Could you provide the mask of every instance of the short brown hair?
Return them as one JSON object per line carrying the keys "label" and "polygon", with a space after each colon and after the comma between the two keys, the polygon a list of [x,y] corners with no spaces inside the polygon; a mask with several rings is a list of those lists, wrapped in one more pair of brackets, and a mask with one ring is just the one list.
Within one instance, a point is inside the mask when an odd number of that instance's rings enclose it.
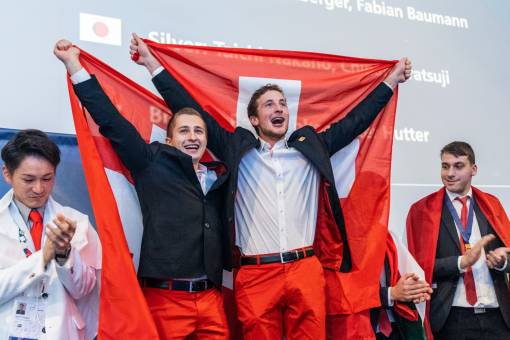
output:
{"label": "short brown hair", "polygon": [[[166,134],[167,132],[167,137],[172,137],[172,133],[177,117],[181,116],[182,115],[190,115],[199,117],[203,122],[203,118],[202,116],[199,112],[194,109],[190,107],[185,107],[173,114],[168,123]],[[207,134],[207,127],[205,123],[204,121],[205,131]]]}
{"label": "short brown hair", "polygon": [[454,155],[455,157],[466,156],[471,164],[475,164],[475,156],[474,152],[472,148],[468,143],[460,141],[455,141],[448,144],[442,148],[440,155],[441,156],[446,153]]}
{"label": "short brown hair", "polygon": [[280,92],[285,98],[285,95],[281,87],[275,84],[267,84],[257,89],[252,95],[247,108],[248,117],[255,116],[257,115],[257,100],[268,91],[276,91]]}

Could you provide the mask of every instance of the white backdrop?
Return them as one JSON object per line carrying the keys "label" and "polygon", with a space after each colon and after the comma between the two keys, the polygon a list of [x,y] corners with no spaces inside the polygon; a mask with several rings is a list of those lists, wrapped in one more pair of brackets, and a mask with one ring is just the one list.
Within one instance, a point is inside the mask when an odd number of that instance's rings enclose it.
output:
{"label": "white backdrop", "polygon": [[479,169],[475,184],[499,197],[510,211],[510,181],[506,176],[510,171],[510,162],[506,152],[510,145],[508,83],[510,71],[505,65],[510,56],[510,2],[503,0],[406,1],[402,0],[323,0],[179,1],[157,0],[136,1],[104,0],[71,1],[49,0],[19,2],[5,1],[0,12],[0,27],[3,34],[0,57],[3,79],[1,87],[0,128],[21,128],[36,127],[49,132],[74,133],[63,67],[52,54],[53,45],[60,38],[67,38],[152,91],[153,87],[146,70],[131,62],[128,56],[130,33],[134,32],[160,42],[310,51],[379,59],[397,59],[404,55],[412,58],[415,70],[412,80],[400,88],[393,153],[390,227],[401,234],[410,203],[440,187],[439,149],[451,140],[465,140],[472,144],[476,152]]}

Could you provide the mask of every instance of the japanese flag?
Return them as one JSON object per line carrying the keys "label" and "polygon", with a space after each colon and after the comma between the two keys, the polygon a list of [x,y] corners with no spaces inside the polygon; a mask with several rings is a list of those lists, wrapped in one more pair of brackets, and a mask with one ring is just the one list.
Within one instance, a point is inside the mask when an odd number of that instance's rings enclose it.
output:
{"label": "japanese flag", "polygon": [[121,19],[117,18],[95,15],[94,14],[80,13],[80,40],[119,46],[122,46],[122,38]]}

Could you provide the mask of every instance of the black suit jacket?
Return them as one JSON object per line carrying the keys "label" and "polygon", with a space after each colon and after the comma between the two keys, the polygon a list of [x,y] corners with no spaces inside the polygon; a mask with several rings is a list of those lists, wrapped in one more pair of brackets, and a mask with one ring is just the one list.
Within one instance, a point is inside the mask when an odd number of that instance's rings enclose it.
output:
{"label": "black suit jacket", "polygon": [[[330,158],[335,153],[347,145],[359,135],[366,130],[392,96],[393,92],[386,84],[381,83],[343,119],[331,125],[329,129],[319,133],[312,126],[305,126],[294,131],[288,139],[288,145],[297,149],[317,168],[321,175],[327,195],[327,203],[331,209],[335,232],[339,234],[343,243],[343,254],[336,254],[341,260],[335,268],[328,264],[337,263],[333,260],[327,262],[321,258],[320,249],[314,248],[324,266],[334,270],[339,270],[345,272],[351,269],[351,258],[342,211],[338,199]],[[229,132],[222,128],[211,115],[201,108],[198,104],[188,93],[166,70],[153,78],[154,84],[165,100],[168,106],[175,112],[185,107],[192,107],[202,114],[207,126],[209,139],[208,146],[213,153],[227,164],[231,171],[228,186],[228,194],[226,206],[226,215],[229,226],[231,247],[235,246],[234,227],[234,203],[237,190],[237,180],[239,164],[243,156],[251,149],[259,146],[260,142],[249,130],[239,127],[233,132]],[[338,241],[329,239],[322,242],[324,249],[332,247],[328,245]],[[328,238],[330,234],[326,232],[324,238]]]}
{"label": "black suit jacket", "polygon": [[[431,299],[430,308],[430,321],[432,332],[438,332],[443,327],[450,312],[458,282],[460,275],[458,267],[458,258],[461,254],[460,242],[453,219],[447,207],[443,204],[434,268],[433,273],[433,282],[437,284]],[[505,273],[495,270],[489,270],[493,281],[496,295],[500,309],[506,324],[510,327],[510,295],[505,280]],[[491,233],[496,235],[497,239],[490,243],[485,249],[486,252],[502,246],[503,244],[496,234],[486,218],[475,203],[474,209],[481,235],[483,236]],[[506,266],[508,271],[510,266]]]}
{"label": "black suit jacket", "polygon": [[[380,333],[377,334],[377,339],[414,339],[416,340],[421,339],[425,340],[426,338],[425,334],[423,330],[421,318],[415,321],[408,320],[395,311],[394,304],[390,307],[388,296],[388,291],[390,286],[391,268],[390,269],[388,258],[385,256],[384,264],[384,268],[386,280],[384,287],[380,284],[380,297],[381,307],[371,309],[370,312],[371,323],[375,334],[378,327],[381,310],[383,308],[392,312],[393,318],[392,327],[393,331],[389,338]],[[406,304],[410,310],[416,310],[416,305],[412,302],[400,302],[400,304]]]}
{"label": "black suit jacket", "polygon": [[97,80],[93,75],[91,79],[74,86],[75,92],[94,120],[99,125],[101,134],[107,138],[124,165],[131,173],[140,204],[143,217],[143,236],[138,274],[140,277],[161,279],[194,277],[205,274],[217,285],[221,284],[224,252],[230,253],[229,243],[225,241],[225,224],[222,215],[228,171],[222,162],[204,163],[210,168],[217,170],[218,178],[205,196],[193,168],[191,157],[175,148],[158,142],[147,144],[132,125],[117,110],[106,95]]}
{"label": "black suit jacket", "polygon": [[[380,285],[380,297],[381,307],[375,308],[370,309],[370,316],[372,327],[375,334],[379,321],[381,309],[391,310],[393,315],[394,321],[392,326],[396,326],[396,330],[398,333],[400,339],[405,339],[405,334],[401,323],[405,322],[401,316],[398,313],[394,312],[393,306],[390,306],[390,302],[388,298],[388,291],[391,286],[390,282],[391,272],[387,257],[385,257],[384,264],[383,268],[385,273],[385,278],[386,278],[384,286]],[[407,303],[411,308],[412,303]],[[383,337],[382,334],[378,336]],[[395,337],[395,334],[392,335]]]}

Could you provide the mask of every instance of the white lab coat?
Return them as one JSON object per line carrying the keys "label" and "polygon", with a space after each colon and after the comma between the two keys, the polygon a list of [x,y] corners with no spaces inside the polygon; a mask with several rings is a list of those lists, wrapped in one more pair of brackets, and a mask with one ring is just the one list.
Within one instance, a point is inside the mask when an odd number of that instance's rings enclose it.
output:
{"label": "white lab coat", "polygon": [[[68,207],[63,207],[50,197],[45,207],[44,223],[51,221],[57,213],[61,213],[68,218],[77,221],[77,226],[75,234],[71,242],[72,248],[69,258],[64,266],[59,266],[53,259],[44,269],[42,253],[42,249],[36,252],[27,227],[24,223],[16,223],[16,219],[11,216],[9,206],[13,199],[13,193],[11,189],[0,201],[0,339],[8,339],[10,324],[14,321],[13,308],[15,299],[23,294],[27,296],[41,296],[41,291],[43,284],[47,295],[46,301],[45,322],[46,336],[42,335],[41,339],[56,340],[93,339],[97,332],[99,301],[99,287],[101,267],[101,247],[97,233],[89,222],[88,216]],[[25,246],[20,243],[18,224],[28,240]],[[33,254],[27,258],[23,251],[23,247],[28,247]]]}

